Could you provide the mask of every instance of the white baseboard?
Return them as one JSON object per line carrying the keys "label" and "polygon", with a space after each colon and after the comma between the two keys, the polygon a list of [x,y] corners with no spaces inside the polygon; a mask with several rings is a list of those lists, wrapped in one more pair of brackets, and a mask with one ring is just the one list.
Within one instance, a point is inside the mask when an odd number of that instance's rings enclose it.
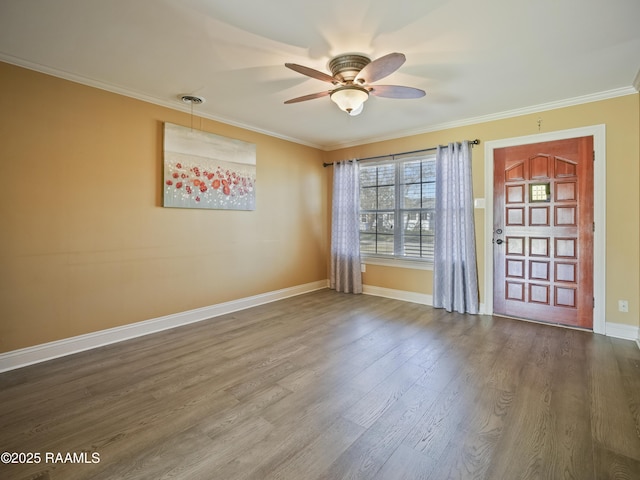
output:
{"label": "white baseboard", "polygon": [[[400,300],[432,306],[433,302],[432,295],[386,288],[377,286],[363,285],[363,293],[369,295],[378,296]],[[635,341],[640,349],[640,328],[634,326],[609,322],[605,322],[606,336],[622,339]],[[490,315],[485,309],[485,304],[480,304],[479,308],[480,314],[486,315]]]}
{"label": "white baseboard", "polygon": [[169,315],[114,328],[99,331],[8,352],[0,354],[0,372],[6,371],[95,348],[130,339],[197,322],[252,307],[321,289],[327,288],[328,284],[327,280],[319,281],[292,287],[205,307]]}
{"label": "white baseboard", "polygon": [[[248,308],[307,293],[328,287],[328,279],[314,282],[196,309],[169,315],[135,323],[16,350],[0,354],[0,373],[11,370],[122,341],[201,321]],[[432,295],[374,286],[363,285],[363,294],[389,298],[432,306],[433,300]],[[640,349],[640,328],[629,325],[606,322],[606,336],[635,341]],[[484,312],[484,305],[480,304],[480,311]]]}
{"label": "white baseboard", "polygon": [[406,291],[398,290],[375,286],[363,285],[363,293],[368,295],[377,296],[400,300],[432,306],[433,304],[433,300],[432,295]]}
{"label": "white baseboard", "polygon": [[605,335],[616,338],[635,341],[638,345],[640,349],[639,328],[631,325],[614,323],[610,322],[605,322]]}
{"label": "white baseboard", "polygon": [[[363,293],[369,295],[378,296],[395,299],[432,306],[433,306],[433,299],[432,295],[386,288],[382,287],[363,285]],[[479,304],[479,313],[484,314],[485,307],[484,304]]]}

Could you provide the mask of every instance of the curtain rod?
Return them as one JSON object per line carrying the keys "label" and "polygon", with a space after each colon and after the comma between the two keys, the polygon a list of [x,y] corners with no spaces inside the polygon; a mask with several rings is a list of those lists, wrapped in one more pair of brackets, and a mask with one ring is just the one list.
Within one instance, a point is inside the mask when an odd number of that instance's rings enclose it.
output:
{"label": "curtain rod", "polygon": [[[380,158],[390,157],[424,152],[436,150],[440,147],[446,147],[446,145],[439,145],[441,146],[431,147],[424,149],[417,150],[398,153],[368,157],[355,160],[357,161],[372,160]],[[480,144],[480,139],[476,139],[468,142],[471,146]],[[326,167],[334,165],[335,162],[326,163],[325,161],[322,166]]]}

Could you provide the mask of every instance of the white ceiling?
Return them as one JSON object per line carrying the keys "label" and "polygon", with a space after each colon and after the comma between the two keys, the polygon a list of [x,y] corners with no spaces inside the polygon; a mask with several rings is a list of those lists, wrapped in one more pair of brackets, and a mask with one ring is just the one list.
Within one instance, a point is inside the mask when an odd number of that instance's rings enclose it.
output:
{"label": "white ceiling", "polygon": [[[0,60],[189,112],[190,107],[177,98],[184,92],[204,97],[207,103],[194,108],[196,114],[327,150],[564,105],[634,93],[638,90],[640,61],[640,0],[629,0],[227,0],[0,0]],[[298,74],[284,67],[286,61],[328,72],[327,63],[333,56],[348,52],[362,53],[374,59],[391,52],[403,52],[408,60],[399,70],[377,84],[398,84],[424,89],[428,94],[421,99],[405,100],[370,97],[361,115],[352,118],[338,109],[327,97],[284,106],[286,99],[330,89],[330,84]]]}

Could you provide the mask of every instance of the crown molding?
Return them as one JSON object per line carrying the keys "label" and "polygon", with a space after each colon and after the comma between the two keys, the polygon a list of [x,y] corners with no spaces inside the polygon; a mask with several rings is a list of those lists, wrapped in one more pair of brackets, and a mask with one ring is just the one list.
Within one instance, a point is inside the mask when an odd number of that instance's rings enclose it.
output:
{"label": "crown molding", "polygon": [[[197,116],[294,143],[325,151],[330,151],[363,145],[371,143],[397,139],[449,129],[504,119],[556,109],[620,97],[632,94],[637,94],[640,90],[640,69],[635,78],[632,86],[619,88],[582,96],[481,116],[471,117],[450,122],[431,125],[424,128],[404,131],[386,136],[375,136],[362,138],[349,142],[321,145],[260,128],[231,119],[223,117],[199,112]],[[0,61],[84,85],[92,87],[186,113],[191,113],[190,107],[182,102],[159,98],[93,79],[0,53]]]}
{"label": "crown molding", "polygon": [[[76,83],[95,88],[149,103],[175,110],[187,113],[191,113],[190,106],[179,100],[176,95],[176,101],[159,98],[111,84],[106,83],[92,78],[79,75],[68,72],[0,53],[0,61],[27,69]],[[315,144],[296,138],[290,137],[268,130],[262,129],[227,118],[219,116],[198,112],[198,116],[204,118],[272,137],[322,150],[324,146]]]}
{"label": "crown molding", "polygon": [[[482,116],[472,117],[455,121],[431,125],[425,128],[402,132],[402,134],[394,135],[363,138],[353,142],[336,144],[324,148],[329,151],[345,148],[353,147],[381,141],[391,140],[449,129],[505,119],[562,108],[588,103],[610,99],[633,94],[637,94],[640,89],[636,86],[632,87],[630,86],[582,96],[506,111],[496,113]],[[640,71],[634,83],[636,84],[640,83]]]}

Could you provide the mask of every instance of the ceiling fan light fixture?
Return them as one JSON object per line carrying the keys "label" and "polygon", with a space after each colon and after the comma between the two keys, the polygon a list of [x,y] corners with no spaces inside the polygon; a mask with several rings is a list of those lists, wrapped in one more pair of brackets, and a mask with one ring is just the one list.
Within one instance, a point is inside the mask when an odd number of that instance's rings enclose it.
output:
{"label": "ceiling fan light fixture", "polygon": [[364,103],[370,95],[389,98],[410,99],[419,98],[425,96],[425,91],[416,88],[394,85],[371,85],[375,82],[393,73],[405,62],[406,58],[403,53],[393,52],[371,61],[368,57],[356,54],[346,54],[337,56],[330,61],[328,66],[332,75],[307,67],[293,63],[285,63],[286,67],[305,76],[330,83],[336,88],[332,90],[327,90],[294,98],[283,102],[287,104],[296,103],[328,96],[342,110],[351,116],[359,115],[362,111]]}
{"label": "ceiling fan light fixture", "polygon": [[347,113],[351,116],[356,116],[360,114],[363,110],[364,104],[362,104],[357,108]]}
{"label": "ceiling fan light fixture", "polygon": [[355,85],[347,85],[338,88],[332,91],[330,97],[333,102],[337,104],[340,109],[351,115],[356,115],[361,113],[364,102],[368,99],[369,93],[366,89]]}

